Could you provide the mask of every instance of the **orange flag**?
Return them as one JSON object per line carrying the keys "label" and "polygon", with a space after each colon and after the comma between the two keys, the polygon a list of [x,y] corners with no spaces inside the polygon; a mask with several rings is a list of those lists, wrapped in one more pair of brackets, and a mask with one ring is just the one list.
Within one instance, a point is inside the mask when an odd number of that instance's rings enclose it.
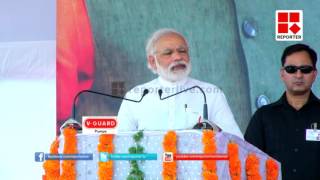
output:
{"label": "orange flag", "polygon": [[85,0],[57,0],[57,60],[56,64],[57,80],[57,133],[63,121],[64,121],[71,117],[72,111],[73,100],[76,94],[82,90],[91,88],[94,78],[94,45],[92,32],[86,7]]}

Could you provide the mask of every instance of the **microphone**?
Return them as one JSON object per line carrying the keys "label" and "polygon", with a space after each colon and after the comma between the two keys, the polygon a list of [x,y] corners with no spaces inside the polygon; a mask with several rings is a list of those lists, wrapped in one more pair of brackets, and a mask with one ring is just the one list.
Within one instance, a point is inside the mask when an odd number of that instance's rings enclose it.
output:
{"label": "microphone", "polygon": [[73,114],[72,119],[67,120],[60,128],[60,132],[62,132],[62,128],[63,129],[68,126],[70,126],[80,131],[82,130],[81,124],[75,120],[76,112],[76,101],[81,94],[86,93],[91,93],[104,96],[111,97],[113,98],[125,100],[137,103],[140,103],[145,96],[146,95],[150,92],[149,91],[148,89],[144,89],[143,93],[140,99],[138,100],[134,100],[123,97],[112,95],[101,92],[89,90],[83,90],[78,93],[77,94],[74,98],[73,101]]}
{"label": "microphone", "polygon": [[182,93],[196,88],[200,90],[203,95],[204,99],[203,112],[203,117],[204,119],[208,119],[208,112],[207,103],[206,96],[202,88],[198,86],[193,86],[189,88],[188,88],[176,93],[163,98],[161,98],[163,91],[162,93],[162,89],[159,89],[158,92],[160,99],[160,100],[164,100],[166,99]]}
{"label": "microphone", "polygon": [[164,100],[182,93],[196,88],[200,90],[204,98],[203,113],[203,118],[202,122],[197,123],[193,128],[194,129],[211,129],[217,131],[221,131],[221,128],[220,128],[216,125],[209,121],[208,120],[208,111],[206,95],[202,88],[196,85],[173,94],[163,98],[161,97],[163,92],[162,89],[159,89],[158,92],[160,99],[160,100]]}
{"label": "microphone", "polygon": [[203,121],[197,123],[193,128],[194,129],[208,129],[219,132],[221,131],[221,128],[214,123],[213,123],[210,121],[206,119],[201,120]]}

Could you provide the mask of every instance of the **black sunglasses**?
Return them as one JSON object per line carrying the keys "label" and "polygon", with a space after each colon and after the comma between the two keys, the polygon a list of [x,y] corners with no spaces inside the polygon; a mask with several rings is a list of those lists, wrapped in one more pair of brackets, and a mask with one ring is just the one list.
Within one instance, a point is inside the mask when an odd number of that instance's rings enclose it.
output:
{"label": "black sunglasses", "polygon": [[300,73],[307,74],[308,74],[314,70],[314,67],[313,67],[309,65],[298,66],[288,65],[289,66],[285,66],[284,69],[287,73],[291,74],[295,73],[299,70],[302,72]]}

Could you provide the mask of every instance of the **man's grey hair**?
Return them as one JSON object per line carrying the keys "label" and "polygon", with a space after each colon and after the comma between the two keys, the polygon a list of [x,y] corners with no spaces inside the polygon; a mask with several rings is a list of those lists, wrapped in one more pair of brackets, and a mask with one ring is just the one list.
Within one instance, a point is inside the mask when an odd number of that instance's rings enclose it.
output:
{"label": "man's grey hair", "polygon": [[156,42],[162,37],[169,34],[176,34],[182,37],[185,41],[187,44],[187,41],[183,35],[183,34],[179,32],[174,29],[168,28],[163,28],[156,31],[151,35],[147,41],[146,46],[146,52],[147,56],[152,55],[154,55],[155,51],[155,47],[154,47]]}
{"label": "man's grey hair", "polygon": [[[155,47],[156,42],[162,37],[169,34],[176,34],[183,38],[187,44],[188,47],[188,43],[186,39],[183,35],[183,34],[179,32],[174,29],[168,28],[163,28],[154,32],[148,39],[146,43],[146,54],[147,58],[151,55],[155,55],[156,50]],[[149,63],[148,61],[148,68],[154,71]]]}

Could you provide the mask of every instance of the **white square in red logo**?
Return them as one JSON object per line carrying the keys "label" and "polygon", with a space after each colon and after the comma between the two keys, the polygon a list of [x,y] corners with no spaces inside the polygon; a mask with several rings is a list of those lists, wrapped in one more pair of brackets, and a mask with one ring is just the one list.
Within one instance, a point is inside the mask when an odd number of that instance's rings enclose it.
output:
{"label": "white square in red logo", "polygon": [[276,12],[275,25],[275,39],[278,41],[302,41],[303,39],[303,11],[301,10],[277,10]]}

